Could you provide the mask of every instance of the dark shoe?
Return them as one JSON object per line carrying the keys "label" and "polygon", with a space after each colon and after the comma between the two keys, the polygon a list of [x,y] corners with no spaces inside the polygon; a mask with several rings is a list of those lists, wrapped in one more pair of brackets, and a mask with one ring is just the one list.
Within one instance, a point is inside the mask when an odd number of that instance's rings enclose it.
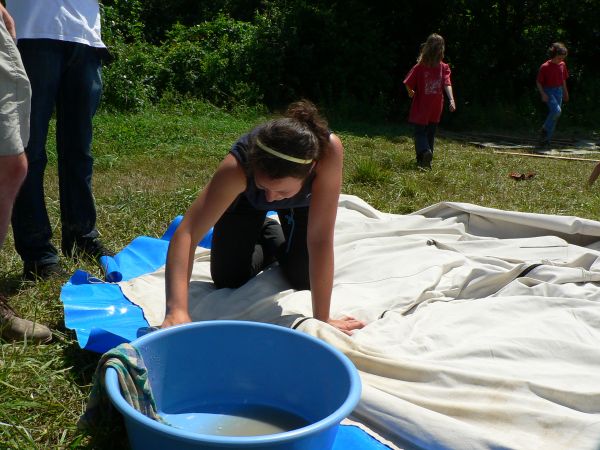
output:
{"label": "dark shoe", "polygon": [[424,169],[431,169],[431,162],[433,157],[433,153],[431,151],[427,150],[427,151],[417,156],[417,164],[419,168]]}
{"label": "dark shoe", "polygon": [[18,317],[14,311],[6,302],[5,298],[0,295],[0,336],[7,341],[30,341],[36,343],[47,343],[51,341],[52,337],[52,333],[49,328],[41,324],[25,319]]}
{"label": "dark shoe", "polygon": [[25,261],[24,264],[23,275],[23,279],[29,281],[45,280],[54,277],[59,277],[66,276],[66,272],[62,269],[58,263],[51,263],[41,264],[35,261]]}
{"label": "dark shoe", "polygon": [[82,257],[89,258],[96,260],[103,256],[114,256],[114,252],[107,249],[100,240],[99,238],[92,238],[88,239],[83,239],[79,240],[71,247],[63,248],[63,253],[69,257]]}

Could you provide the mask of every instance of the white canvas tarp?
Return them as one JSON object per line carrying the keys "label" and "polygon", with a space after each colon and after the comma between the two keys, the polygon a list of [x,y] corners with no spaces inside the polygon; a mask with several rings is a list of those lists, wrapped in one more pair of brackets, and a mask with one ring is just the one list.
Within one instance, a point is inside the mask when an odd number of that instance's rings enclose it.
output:
{"label": "white canvas tarp", "polygon": [[[600,222],[571,217],[519,213],[456,203],[441,203],[409,215],[392,215],[379,212],[355,196],[342,196],[339,207],[335,242],[336,264],[332,304],[332,316],[351,315],[367,322],[367,326],[350,337],[315,319],[303,320],[297,329],[318,337],[342,350],[359,369],[364,392],[353,416],[402,448],[500,449],[600,449]],[[190,310],[194,320],[237,319],[276,323],[290,327],[311,314],[310,292],[291,290],[275,264],[237,290],[214,290],[209,273],[210,251],[198,248],[190,292]],[[163,269],[119,284],[125,296],[142,307],[151,326],[161,324],[164,314],[164,273]]]}

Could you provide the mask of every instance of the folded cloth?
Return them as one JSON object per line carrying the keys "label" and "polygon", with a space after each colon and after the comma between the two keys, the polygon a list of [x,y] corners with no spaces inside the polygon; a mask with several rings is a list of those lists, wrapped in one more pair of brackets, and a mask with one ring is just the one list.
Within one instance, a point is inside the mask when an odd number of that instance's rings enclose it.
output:
{"label": "folded cloth", "polygon": [[108,396],[105,385],[105,372],[108,367],[115,369],[118,375],[121,392],[125,400],[133,407],[148,417],[163,423],[167,423],[158,415],[156,405],[148,377],[148,373],[142,357],[136,348],[127,343],[123,343],[103,354],[98,363],[95,373],[92,387],[84,414],[80,418],[78,424],[79,428],[90,428],[110,421],[114,414],[113,407]]}

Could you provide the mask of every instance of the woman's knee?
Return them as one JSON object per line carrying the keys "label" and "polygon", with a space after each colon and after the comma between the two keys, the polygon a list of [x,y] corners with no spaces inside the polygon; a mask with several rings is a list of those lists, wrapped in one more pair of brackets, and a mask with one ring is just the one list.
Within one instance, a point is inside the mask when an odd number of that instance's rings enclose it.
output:
{"label": "woman's knee", "polygon": [[217,289],[227,288],[236,289],[240,287],[248,281],[251,277],[249,273],[245,273],[241,271],[223,270],[216,270],[211,267],[211,276],[215,285]]}

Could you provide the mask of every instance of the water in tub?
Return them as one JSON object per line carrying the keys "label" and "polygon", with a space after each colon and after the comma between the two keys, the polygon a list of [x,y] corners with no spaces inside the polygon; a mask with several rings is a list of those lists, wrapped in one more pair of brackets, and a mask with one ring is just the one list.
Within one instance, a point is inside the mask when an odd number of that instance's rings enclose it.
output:
{"label": "water in tub", "polygon": [[232,406],[218,406],[204,407],[204,412],[191,412],[169,413],[161,412],[160,415],[170,424],[175,427],[202,434],[225,436],[254,436],[274,434],[294,430],[308,425],[307,421],[296,415],[278,408],[259,405],[236,405]]}

